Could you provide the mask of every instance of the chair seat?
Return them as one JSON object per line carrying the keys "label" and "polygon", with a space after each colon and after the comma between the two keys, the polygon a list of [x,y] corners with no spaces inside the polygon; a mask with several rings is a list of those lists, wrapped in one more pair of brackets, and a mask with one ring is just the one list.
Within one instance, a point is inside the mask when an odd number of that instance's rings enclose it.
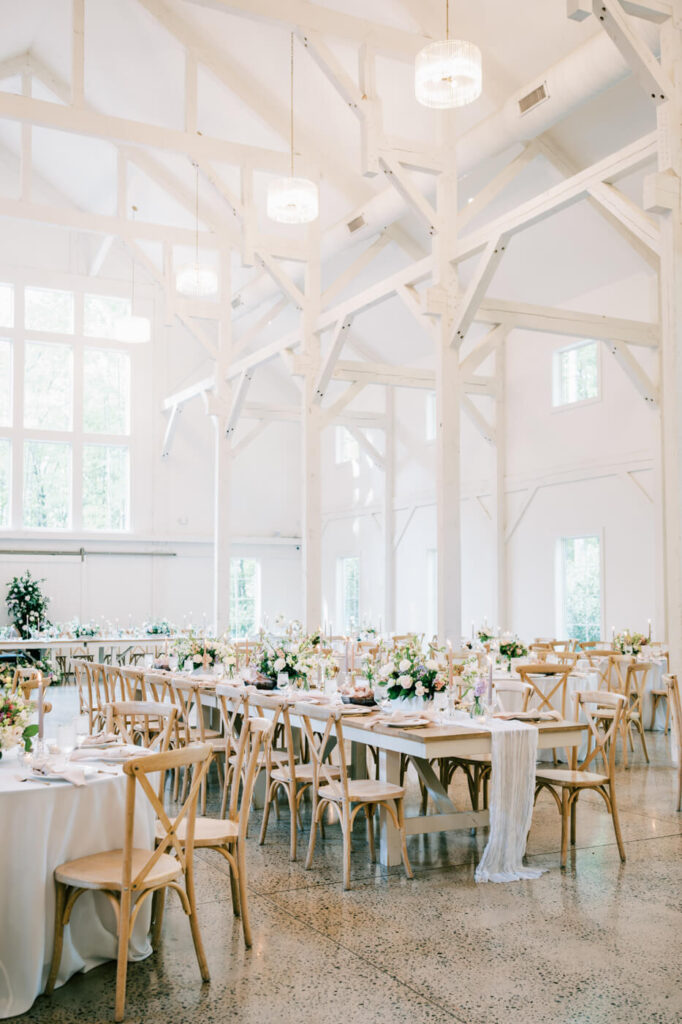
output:
{"label": "chair seat", "polygon": [[[238,823],[230,820],[201,816],[197,816],[195,820],[195,832],[194,843],[195,847],[203,847],[214,846],[234,841],[238,835]],[[185,842],[187,834],[187,820],[183,818],[177,829],[177,837],[181,844]],[[158,819],[155,827],[157,840],[162,840],[165,836],[165,831]]]}
{"label": "chair seat", "polygon": [[596,787],[609,782],[608,776],[596,773],[566,769],[543,769],[536,772],[536,782],[547,782],[561,787],[582,788]]}
{"label": "chair seat", "polygon": [[[56,880],[70,886],[89,889],[105,889],[120,891],[122,887],[123,850],[119,849],[88,856],[65,863],[56,868],[55,873]],[[182,868],[177,859],[164,853],[146,875],[142,889],[158,886],[177,879],[182,873]],[[152,854],[150,850],[132,849],[132,876],[133,880]]]}
{"label": "chair seat", "polygon": [[[349,798],[352,803],[377,803],[384,800],[390,800],[402,798],[405,794],[405,788],[401,786],[376,780],[349,780],[348,785]],[[335,783],[328,783],[319,787],[318,794],[320,798],[340,803],[343,797],[341,786]]]}
{"label": "chair seat", "polygon": [[[596,717],[600,719],[613,719],[614,715],[613,709],[601,708],[597,708]],[[632,710],[627,710],[623,713],[627,719],[638,719],[640,715],[638,710],[634,709]]]}
{"label": "chair seat", "polygon": [[[297,782],[301,782],[312,783],[314,776],[314,767],[312,763],[306,763],[295,766],[295,777]],[[277,782],[289,783],[291,774],[288,764],[283,764],[271,771],[271,778]],[[340,768],[333,766],[327,766],[327,770],[332,777],[336,779],[340,777]]]}
{"label": "chair seat", "polygon": [[[270,762],[279,766],[288,763],[289,756],[286,751],[272,750],[270,753]],[[257,762],[259,769],[266,767],[266,754],[262,749],[259,753]],[[230,764],[235,764],[238,756],[234,754],[229,757]],[[297,755],[294,755],[294,761],[297,762]]]}

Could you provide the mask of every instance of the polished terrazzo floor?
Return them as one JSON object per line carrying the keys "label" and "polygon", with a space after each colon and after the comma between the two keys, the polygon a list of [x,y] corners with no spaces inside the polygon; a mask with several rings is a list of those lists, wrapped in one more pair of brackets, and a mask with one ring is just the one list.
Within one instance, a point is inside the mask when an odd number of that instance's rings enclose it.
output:
{"label": "polished terrazzo floor", "polygon": [[[357,826],[352,859],[353,890],[343,892],[339,826],[328,827],[326,841],[318,841],[314,870],[288,860],[288,814],[271,821],[266,846],[257,845],[260,812],[254,811],[248,859],[250,900],[254,946],[245,951],[239,921],[232,918],[228,877],[222,859],[207,851],[198,852],[199,915],[212,977],[210,984],[200,982],[186,918],[171,896],[161,949],[146,961],[128,967],[127,1021],[151,1024],[234,1021],[243,1024],[428,1024],[540,1024],[678,1024],[682,1019],[682,815],[673,810],[674,782],[667,741],[659,734],[649,734],[651,765],[637,751],[632,768],[618,772],[618,794],[628,863],[620,863],[610,820],[599,797],[586,796],[579,806],[577,847],[564,873],[559,868],[559,821],[554,803],[547,794],[538,801],[528,846],[529,859],[548,870],[539,880],[501,885],[475,885],[472,874],[487,835],[462,833],[412,838],[408,844],[416,879],[408,882],[400,870],[370,866],[364,827]],[[99,1023],[113,1020],[113,963],[72,979],[50,999],[43,997],[20,1020],[37,1024]],[[465,807],[463,787],[452,790]]]}

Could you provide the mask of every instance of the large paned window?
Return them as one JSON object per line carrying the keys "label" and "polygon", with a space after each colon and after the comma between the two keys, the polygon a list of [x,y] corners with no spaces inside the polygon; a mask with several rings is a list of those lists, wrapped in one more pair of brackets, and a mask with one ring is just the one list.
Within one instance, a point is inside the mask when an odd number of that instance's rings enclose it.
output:
{"label": "large paned window", "polygon": [[553,354],[553,406],[558,407],[598,399],[600,392],[599,367],[599,351],[597,342],[587,341],[560,349]]}
{"label": "large paned window", "polygon": [[563,637],[581,640],[598,640],[602,635],[602,579],[600,538],[596,536],[562,537],[559,542],[559,559],[561,610],[560,632]]}
{"label": "large paned window", "polygon": [[357,556],[343,557],[338,560],[338,576],[340,603],[343,633],[347,633],[358,627],[360,615],[360,561]]}
{"label": "large paned window", "polygon": [[238,636],[247,636],[255,634],[260,625],[260,563],[253,558],[232,557],[230,567],[230,582],[231,586],[230,603],[230,614],[231,634]]}
{"label": "large paned window", "polygon": [[117,323],[130,312],[130,300],[117,296],[101,296],[38,286],[0,283],[0,529],[121,531],[130,530],[131,428],[131,359],[129,346],[117,338]]}

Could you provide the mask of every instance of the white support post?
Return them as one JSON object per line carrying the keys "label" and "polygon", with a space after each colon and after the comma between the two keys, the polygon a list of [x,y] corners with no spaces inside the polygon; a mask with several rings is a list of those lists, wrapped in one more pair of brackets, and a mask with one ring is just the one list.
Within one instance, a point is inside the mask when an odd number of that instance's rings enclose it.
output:
{"label": "white support post", "polygon": [[[231,309],[226,303],[222,308],[219,330],[214,392],[217,415],[213,416],[215,436],[214,521],[213,619],[217,636],[230,630],[231,550],[231,477],[232,463],[231,436],[227,429],[228,421],[227,411],[231,398],[231,385],[226,382],[227,369],[231,356]],[[226,295],[230,293],[230,250],[222,250],[220,256],[220,272]]]}
{"label": "white support post", "polygon": [[[25,121],[21,126],[20,177],[20,196],[23,201],[30,202],[32,189],[32,125]],[[31,96],[31,73],[29,67],[23,67],[21,74],[22,95]]]}
{"label": "white support post", "polygon": [[302,399],[303,489],[302,538],[302,592],[304,596],[303,619],[307,631],[318,629],[322,622],[322,561],[321,460],[322,412],[315,399],[320,360],[320,340],[315,328],[319,314],[321,297],[320,274],[320,242],[319,221],[308,228],[310,254],[305,273],[305,296],[302,302],[303,355],[307,362]]}
{"label": "white support post", "polygon": [[676,186],[676,199],[672,209],[660,216],[661,246],[660,297],[661,329],[661,413],[663,557],[662,562],[665,600],[666,636],[670,651],[670,670],[679,675],[682,670],[682,410],[679,405],[682,392],[682,227],[680,182],[682,178],[682,70],[680,56],[682,49],[682,1],[674,0],[675,23],[669,21],[661,27],[662,64],[665,71],[674,81],[674,89],[670,102],[657,108],[659,143],[658,171],[674,179]]}
{"label": "white support post", "polygon": [[75,106],[83,106],[85,101],[84,94],[84,25],[85,21],[84,0],[72,0],[72,44],[71,103]]}
{"label": "white support post", "polygon": [[492,516],[494,532],[496,620],[503,630],[511,629],[511,624],[508,617],[507,552],[505,536],[506,528],[506,493],[505,488],[506,466],[506,429],[505,384],[506,341],[503,335],[498,341],[495,356],[496,395],[495,402],[495,431],[496,435],[495,456],[495,468],[493,482]]}
{"label": "white support post", "polygon": [[382,115],[381,102],[377,96],[375,66],[376,55],[373,47],[364,41],[359,48],[359,83],[363,114],[361,122],[361,165],[363,176],[372,177],[379,173],[378,149],[382,132]]}
{"label": "white support post", "polygon": [[388,386],[385,390],[385,454],[383,506],[384,540],[384,630],[390,634],[395,628],[396,594],[395,513],[394,509],[395,497],[395,389]]}
{"label": "white support post", "polygon": [[437,545],[438,632],[441,643],[448,639],[459,641],[462,627],[461,602],[461,523],[460,500],[460,374],[458,350],[451,345],[454,300],[457,296],[458,283],[456,270],[452,267],[448,255],[456,241],[447,235],[456,222],[457,200],[457,175],[455,165],[455,122],[451,111],[440,114],[441,141],[451,154],[450,169],[439,176],[437,183],[437,229],[433,243],[434,287],[445,290],[446,302],[438,323],[439,335],[436,351],[436,402],[437,420],[436,443]]}

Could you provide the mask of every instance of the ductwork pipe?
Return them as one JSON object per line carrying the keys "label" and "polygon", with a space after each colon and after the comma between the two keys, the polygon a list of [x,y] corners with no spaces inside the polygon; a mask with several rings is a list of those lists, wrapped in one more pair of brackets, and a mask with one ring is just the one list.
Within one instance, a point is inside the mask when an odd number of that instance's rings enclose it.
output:
{"label": "ductwork pipe", "polygon": [[[481,163],[503,152],[514,145],[529,141],[546,131],[590,99],[621,81],[630,73],[630,69],[610,39],[601,31],[577,49],[539,75],[518,91],[497,111],[465,133],[457,142],[456,157],[459,174],[466,174]],[[372,198],[342,221],[335,224],[323,234],[320,257],[325,260],[355,243],[378,233],[405,214],[405,203],[395,190],[389,187]],[[248,284],[235,295],[232,302],[235,318],[242,316],[278,292],[278,288],[269,277],[263,276]],[[519,100],[543,85],[549,97],[523,114],[519,111]],[[653,49],[659,48],[658,26],[648,21],[640,21],[638,26],[644,41]],[[353,232],[348,226],[359,219],[361,225]]]}

